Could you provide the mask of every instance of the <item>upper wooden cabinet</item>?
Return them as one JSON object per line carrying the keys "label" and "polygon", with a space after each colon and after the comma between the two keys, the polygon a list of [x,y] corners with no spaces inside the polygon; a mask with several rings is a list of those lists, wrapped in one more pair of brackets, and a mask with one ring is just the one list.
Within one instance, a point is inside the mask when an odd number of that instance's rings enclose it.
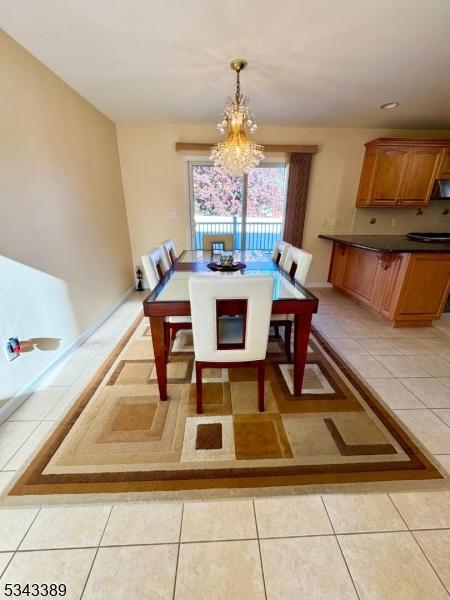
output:
{"label": "upper wooden cabinet", "polygon": [[443,154],[442,161],[441,161],[437,178],[446,179],[450,179],[450,147],[448,147],[443,150]]}
{"label": "upper wooden cabinet", "polygon": [[389,205],[396,204],[405,169],[408,159],[408,147],[400,147],[380,146],[376,158],[376,165],[374,169],[372,187],[370,197],[370,204]]}
{"label": "upper wooden cabinet", "polygon": [[450,140],[416,140],[390,139],[384,138],[375,140],[366,144],[366,150],[356,204],[359,207],[400,207],[425,206],[429,203],[435,179],[439,176],[450,178]]}
{"label": "upper wooden cabinet", "polygon": [[407,160],[398,197],[399,204],[414,205],[428,204],[437,172],[437,168],[440,162],[442,155],[442,150],[438,147],[416,147],[408,149]]}

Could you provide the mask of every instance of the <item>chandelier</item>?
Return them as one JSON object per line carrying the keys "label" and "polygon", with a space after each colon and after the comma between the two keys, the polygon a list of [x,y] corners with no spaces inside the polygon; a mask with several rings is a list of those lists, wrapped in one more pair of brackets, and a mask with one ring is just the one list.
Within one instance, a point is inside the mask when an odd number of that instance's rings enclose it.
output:
{"label": "chandelier", "polygon": [[226,101],[225,109],[216,128],[223,134],[228,133],[225,141],[219,143],[212,148],[210,157],[216,167],[230,175],[238,176],[248,172],[251,168],[256,166],[264,159],[263,146],[259,145],[248,139],[246,129],[252,135],[258,128],[254,115],[250,110],[250,102],[248,97],[244,97],[240,91],[240,72],[248,63],[242,59],[235,59],[229,64],[236,73],[236,92],[234,98],[229,96]]}

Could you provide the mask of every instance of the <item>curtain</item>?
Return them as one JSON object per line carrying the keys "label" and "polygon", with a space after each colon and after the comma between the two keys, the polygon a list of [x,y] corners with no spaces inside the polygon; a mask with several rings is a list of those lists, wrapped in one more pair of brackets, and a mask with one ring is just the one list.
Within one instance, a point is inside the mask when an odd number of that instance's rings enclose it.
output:
{"label": "curtain", "polygon": [[303,234],[308,192],[312,153],[290,153],[288,156],[288,179],[286,199],[284,235],[282,239],[300,248],[302,247]]}

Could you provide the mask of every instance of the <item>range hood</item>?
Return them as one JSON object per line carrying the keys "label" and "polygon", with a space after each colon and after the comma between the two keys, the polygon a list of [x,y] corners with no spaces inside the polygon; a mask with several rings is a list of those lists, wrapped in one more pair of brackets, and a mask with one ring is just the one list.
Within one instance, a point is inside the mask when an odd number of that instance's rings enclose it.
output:
{"label": "range hood", "polygon": [[431,200],[443,200],[450,199],[450,179],[436,179],[431,196]]}

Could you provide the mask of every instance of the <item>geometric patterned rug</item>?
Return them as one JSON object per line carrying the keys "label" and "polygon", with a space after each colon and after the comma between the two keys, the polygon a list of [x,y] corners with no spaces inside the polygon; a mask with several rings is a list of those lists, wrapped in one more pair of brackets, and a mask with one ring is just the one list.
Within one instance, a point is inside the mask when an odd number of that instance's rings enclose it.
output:
{"label": "geometric patterned rug", "polygon": [[248,488],[357,482],[443,479],[441,474],[401,425],[316,332],[311,335],[302,395],[296,398],[292,393],[292,365],[287,363],[280,339],[269,340],[265,387],[265,413],[258,413],[256,369],[204,369],[204,414],[196,415],[194,362],[191,331],[179,332],[174,342],[168,367],[168,401],[161,402],[158,397],[149,322],[140,317],[131,327],[10,491],[9,496],[184,490],[223,488]]}

